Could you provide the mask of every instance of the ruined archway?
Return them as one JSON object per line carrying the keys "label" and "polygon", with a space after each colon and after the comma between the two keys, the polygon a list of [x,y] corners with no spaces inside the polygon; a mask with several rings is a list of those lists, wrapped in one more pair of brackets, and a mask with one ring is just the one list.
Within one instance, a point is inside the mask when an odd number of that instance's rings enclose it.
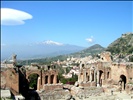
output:
{"label": "ruined archway", "polygon": [[93,69],[91,75],[92,77],[92,81],[94,81],[94,71]]}
{"label": "ruined archway", "polygon": [[38,81],[39,75],[35,73],[31,74],[28,76],[29,83],[29,87],[35,90],[37,90]]}
{"label": "ruined archway", "polygon": [[89,81],[89,75],[90,74],[86,73],[86,81]]}
{"label": "ruined archway", "polygon": [[84,68],[84,66],[86,65],[82,64],[82,68]]}
{"label": "ruined archway", "polygon": [[49,75],[45,76],[45,84],[48,84],[48,76]]}
{"label": "ruined archway", "polygon": [[54,80],[54,75],[51,75],[51,79],[50,77],[51,81],[51,84],[53,84]]}
{"label": "ruined archway", "polygon": [[125,90],[126,84],[126,76],[125,75],[121,75],[120,78],[121,82],[122,90]]}
{"label": "ruined archway", "polygon": [[103,71],[101,70],[99,70],[99,82],[100,86],[102,86],[103,76]]}

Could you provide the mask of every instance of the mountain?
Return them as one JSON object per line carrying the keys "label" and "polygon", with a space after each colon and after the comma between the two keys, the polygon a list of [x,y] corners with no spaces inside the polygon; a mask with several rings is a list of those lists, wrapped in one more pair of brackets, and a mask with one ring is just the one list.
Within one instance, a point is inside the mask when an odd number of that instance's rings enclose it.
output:
{"label": "mountain", "polygon": [[109,51],[113,54],[129,54],[133,53],[133,33],[125,33],[127,34],[122,34],[122,36],[121,37],[117,39],[113,42],[107,47],[106,51]]}
{"label": "mountain", "polygon": [[[53,61],[57,61],[58,60],[62,61],[67,59],[67,58],[71,56],[76,57],[85,57],[86,56],[99,54],[101,52],[105,50],[105,48],[98,44],[96,44],[88,48],[80,50],[80,51],[73,53],[66,54],[64,55],[60,55],[53,57],[40,58],[39,60],[39,58],[37,59],[23,60],[19,61],[19,63],[23,64],[21,65],[28,64],[35,62],[41,64],[49,64]],[[75,47],[76,50],[77,46],[70,45],[67,45],[65,46],[71,47]]]}
{"label": "mountain", "polygon": [[82,47],[74,45],[64,44],[57,42],[55,42],[50,40],[48,41],[44,41],[39,43],[35,43],[28,45],[5,45],[1,47],[1,58],[2,58],[1,60],[7,59],[13,54],[17,54],[17,58],[20,59],[33,59],[38,58],[51,57],[60,55],[73,53],[79,51],[83,50],[85,48],[83,47]]}
{"label": "mountain", "polygon": [[82,51],[71,54],[71,56],[76,57],[83,57],[91,55],[95,55],[100,53],[105,50],[105,48],[98,44],[96,44],[83,50]]}

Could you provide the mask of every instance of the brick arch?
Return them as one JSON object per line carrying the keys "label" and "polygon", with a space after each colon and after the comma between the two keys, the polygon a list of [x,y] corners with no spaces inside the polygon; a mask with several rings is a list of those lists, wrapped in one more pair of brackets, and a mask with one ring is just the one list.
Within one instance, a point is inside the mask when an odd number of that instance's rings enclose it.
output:
{"label": "brick arch", "polygon": [[29,83],[29,76],[33,74],[37,74],[38,76],[36,89],[39,90],[42,86],[42,75],[41,77],[42,73],[41,75],[41,70],[27,70],[26,73],[26,78],[28,81]]}
{"label": "brick arch", "polygon": [[126,75],[122,74],[120,76],[122,89],[125,90],[126,85],[127,81],[127,79]]}
{"label": "brick arch", "polygon": [[27,71],[26,74],[26,79],[28,79],[28,77],[32,74],[37,74],[40,78],[41,76],[41,72],[39,71]]}
{"label": "brick arch", "polygon": [[102,86],[104,77],[104,71],[100,69],[99,70],[99,82],[100,86]]}

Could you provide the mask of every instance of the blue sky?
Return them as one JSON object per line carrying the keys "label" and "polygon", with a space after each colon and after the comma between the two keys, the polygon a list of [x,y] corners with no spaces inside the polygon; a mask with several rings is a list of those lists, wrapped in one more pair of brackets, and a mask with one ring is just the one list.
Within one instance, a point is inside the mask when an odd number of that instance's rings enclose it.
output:
{"label": "blue sky", "polygon": [[[71,44],[86,47],[88,47],[94,44],[99,44],[105,47],[106,47],[112,42],[121,36],[121,34],[128,32],[133,32],[133,24],[132,26],[133,20],[133,5],[132,1],[98,1],[64,1],[13,1],[2,1],[1,4],[1,8],[6,8],[15,9],[20,11],[24,11],[32,16],[28,16],[27,20],[22,20],[26,23],[19,25],[1,25],[1,44],[4,45],[22,45],[45,41],[49,40],[65,44]],[[14,15],[10,15],[7,17],[11,18],[15,16]],[[19,12],[16,16],[16,19],[18,15],[19,17]]]}

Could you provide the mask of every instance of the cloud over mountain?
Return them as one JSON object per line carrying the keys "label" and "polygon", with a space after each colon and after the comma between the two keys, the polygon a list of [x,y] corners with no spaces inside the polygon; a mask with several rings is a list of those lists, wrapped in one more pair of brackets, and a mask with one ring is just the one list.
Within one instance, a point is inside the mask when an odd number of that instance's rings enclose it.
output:
{"label": "cloud over mountain", "polygon": [[92,35],[91,37],[86,39],[87,42],[92,43],[94,42],[94,39]]}
{"label": "cloud over mountain", "polygon": [[35,43],[38,44],[51,45],[59,46],[63,46],[65,44],[58,42],[57,42],[50,40],[46,40],[46,41]]}
{"label": "cloud over mountain", "polygon": [[61,43],[49,40],[47,41],[42,42],[43,44],[54,45],[62,46],[64,44]]}
{"label": "cloud over mountain", "polygon": [[9,8],[1,8],[1,25],[20,25],[25,23],[24,20],[31,19],[32,19],[32,15],[29,14],[23,11],[18,10]]}

